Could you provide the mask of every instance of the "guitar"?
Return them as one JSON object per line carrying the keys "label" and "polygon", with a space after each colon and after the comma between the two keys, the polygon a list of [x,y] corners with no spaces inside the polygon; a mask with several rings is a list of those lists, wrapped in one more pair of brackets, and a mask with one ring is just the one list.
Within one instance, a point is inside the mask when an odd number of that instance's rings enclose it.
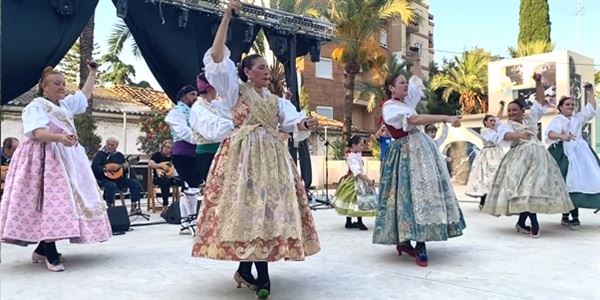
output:
{"label": "guitar", "polygon": [[165,177],[169,178],[173,176],[175,171],[175,169],[171,162],[165,161],[167,162],[164,162],[158,163],[159,167],[155,169],[158,176],[161,177]]}
{"label": "guitar", "polygon": [[0,185],[0,190],[3,190],[4,188],[5,181],[9,166],[7,165],[0,165],[0,178],[1,176]]}
{"label": "guitar", "polygon": [[[123,167],[123,164],[111,163],[107,163],[106,165],[105,163],[105,168],[104,175],[109,179],[113,180],[117,180],[123,177],[125,171]],[[140,157],[139,156],[131,158],[131,156],[127,156],[124,161],[130,165],[134,165],[140,161]]]}

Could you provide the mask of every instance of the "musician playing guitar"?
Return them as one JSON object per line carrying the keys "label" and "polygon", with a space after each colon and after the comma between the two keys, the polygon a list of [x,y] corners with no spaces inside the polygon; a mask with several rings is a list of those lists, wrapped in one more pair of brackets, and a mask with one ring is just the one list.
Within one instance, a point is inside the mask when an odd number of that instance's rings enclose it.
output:
{"label": "musician playing guitar", "polygon": [[2,195],[4,188],[4,183],[7,173],[9,164],[12,157],[16,149],[19,145],[19,139],[12,137],[7,137],[3,142],[2,146],[2,150],[0,154],[0,196]]}
{"label": "musician playing guitar", "polygon": [[109,137],[106,141],[105,145],[100,151],[96,153],[92,162],[92,169],[99,184],[104,190],[104,199],[110,207],[113,205],[117,190],[124,191],[129,188],[131,195],[131,215],[141,211],[140,207],[141,189],[139,182],[129,178],[125,175],[125,171],[129,168],[129,163],[121,152],[117,151],[119,140],[115,137]]}
{"label": "musician playing guitar", "polygon": [[173,145],[171,140],[165,140],[161,146],[161,150],[153,154],[148,163],[148,168],[152,169],[154,186],[155,185],[159,186],[161,190],[162,202],[163,207],[168,207],[168,200],[170,192],[170,187],[174,185],[182,186],[180,179],[173,175],[175,170],[171,160],[172,158],[172,149]]}

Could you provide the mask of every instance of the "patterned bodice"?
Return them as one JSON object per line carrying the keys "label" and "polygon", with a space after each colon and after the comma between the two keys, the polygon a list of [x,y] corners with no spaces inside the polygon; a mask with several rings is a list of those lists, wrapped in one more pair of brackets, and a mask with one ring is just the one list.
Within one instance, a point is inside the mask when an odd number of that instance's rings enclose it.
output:
{"label": "patterned bodice", "polygon": [[242,84],[240,87],[240,93],[239,100],[235,106],[234,105],[232,116],[235,128],[239,128],[245,126],[260,126],[277,131],[278,122],[278,100],[276,96],[272,95],[264,97],[259,94],[252,87],[247,84]]}

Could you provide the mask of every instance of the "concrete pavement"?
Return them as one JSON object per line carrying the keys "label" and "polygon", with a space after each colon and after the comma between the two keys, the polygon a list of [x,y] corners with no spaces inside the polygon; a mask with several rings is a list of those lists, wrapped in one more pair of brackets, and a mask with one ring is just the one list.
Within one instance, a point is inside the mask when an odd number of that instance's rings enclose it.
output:
{"label": "concrete pavement", "polygon": [[[560,215],[540,215],[541,236],[538,240],[516,232],[514,228],[516,217],[494,217],[480,213],[474,199],[465,198],[460,187],[456,187],[467,223],[465,235],[445,242],[428,243],[429,268],[416,267],[414,260],[407,256],[399,257],[392,246],[372,245],[371,240],[374,218],[365,219],[370,231],[344,230],[345,219],[331,210],[315,211],[314,215],[323,251],[302,262],[279,262],[270,264],[273,299],[600,299],[600,215],[581,209],[582,228],[577,232],[560,225]],[[48,272],[43,264],[32,264],[29,258],[34,248],[2,244],[0,299],[255,299],[254,293],[246,289],[235,289],[232,277],[238,264],[190,257],[192,237],[178,235],[178,225],[163,224],[136,228],[125,235],[113,237],[109,242],[93,245],[74,245],[64,241],[56,243],[60,252],[64,253],[66,271],[61,273]],[[153,220],[159,220],[158,215],[153,215]]]}

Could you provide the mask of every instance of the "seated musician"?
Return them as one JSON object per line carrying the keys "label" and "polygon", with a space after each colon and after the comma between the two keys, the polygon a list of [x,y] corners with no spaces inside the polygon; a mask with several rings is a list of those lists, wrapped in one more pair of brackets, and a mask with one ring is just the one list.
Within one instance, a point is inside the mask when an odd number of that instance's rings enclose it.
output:
{"label": "seated musician", "polygon": [[104,199],[110,207],[113,205],[117,191],[117,189],[121,191],[129,190],[131,194],[131,214],[141,212],[140,206],[141,190],[140,183],[125,176],[126,171],[130,166],[123,154],[117,151],[119,140],[115,137],[110,137],[106,139],[105,145],[100,151],[96,153],[92,162],[92,169],[99,184],[104,190]]}
{"label": "seated musician", "polygon": [[160,187],[163,207],[167,207],[170,191],[170,187],[174,185],[181,186],[181,182],[174,174],[174,167],[171,160],[172,156],[172,140],[165,140],[161,146],[161,150],[153,154],[148,163],[148,168],[152,169],[153,177],[153,183]]}
{"label": "seated musician", "polygon": [[19,145],[18,139],[13,137],[8,137],[3,140],[2,146],[2,150],[0,153],[0,196],[2,195],[4,187],[4,183],[10,161],[16,149]]}

